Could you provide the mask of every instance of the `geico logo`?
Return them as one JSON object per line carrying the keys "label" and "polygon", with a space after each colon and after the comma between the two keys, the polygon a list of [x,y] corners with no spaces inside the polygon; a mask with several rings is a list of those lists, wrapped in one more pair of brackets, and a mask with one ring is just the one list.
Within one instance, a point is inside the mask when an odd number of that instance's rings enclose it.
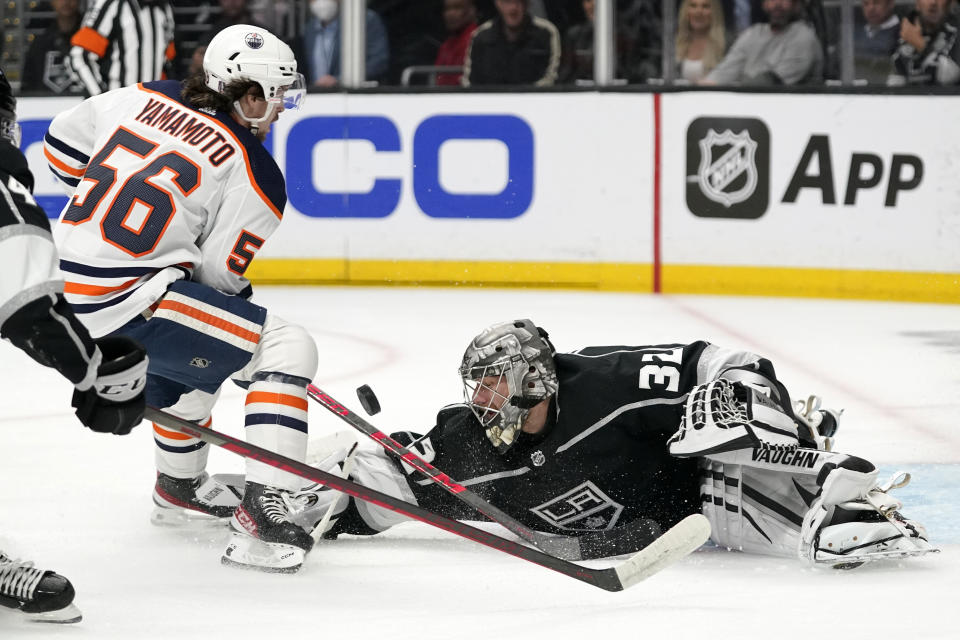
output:
{"label": "geico logo", "polygon": [[[436,218],[514,218],[523,214],[532,203],[534,182],[534,141],[532,128],[521,118],[511,115],[437,115],[423,120],[413,132],[411,156],[411,183],[413,198],[424,214]],[[316,179],[324,170],[324,166],[317,166],[315,148],[323,142],[368,141],[376,154],[403,152],[400,131],[390,119],[380,116],[315,116],[298,121],[287,134],[285,152],[286,177],[290,206],[311,217],[347,217],[380,218],[388,216],[397,209],[401,197],[402,179],[394,176],[376,176],[370,188],[363,192],[346,190],[334,191],[318,188]],[[452,166],[446,161],[441,168],[441,148],[447,141],[500,141],[507,150],[506,181],[501,191],[494,193],[476,193],[457,191],[444,186],[441,175],[469,176],[484,172],[503,172],[503,167],[492,167],[476,160],[464,159]]]}
{"label": "geico logo", "polygon": [[[783,203],[795,203],[801,189],[812,189],[820,191],[822,204],[837,204],[832,157],[828,135],[812,135],[809,140],[795,169],[782,199]],[[884,207],[896,207],[899,192],[915,189],[920,185],[923,175],[923,162],[918,156],[907,154],[893,154],[890,161],[884,200]],[[880,156],[870,153],[852,153],[844,196],[843,205],[855,205],[858,191],[873,188],[881,184],[884,174],[884,162]],[[816,168],[812,167],[815,160]]]}
{"label": "geico logo", "polygon": [[[515,218],[526,212],[532,202],[534,187],[534,138],[532,129],[522,118],[512,115],[438,115],[423,120],[414,130],[410,160],[412,191],[415,201],[425,215],[436,218]],[[391,215],[399,206],[403,180],[394,176],[377,176],[369,190],[362,192],[318,189],[316,177],[331,169],[315,163],[315,148],[323,142],[367,141],[377,154],[404,153],[399,128],[384,116],[314,116],[297,121],[287,133],[285,142],[268,138],[268,148],[284,143],[284,169],[290,206],[310,217],[381,218]],[[441,162],[441,148],[447,141],[498,141],[506,148],[506,172],[503,166],[487,166],[475,159],[457,163]],[[505,176],[504,185],[499,192],[469,192],[444,186],[441,176],[479,176],[479,183],[490,183],[489,176]],[[51,119],[21,120],[23,134],[22,150],[41,143]],[[56,190],[44,194],[38,189],[36,200],[49,216],[57,218],[68,199]],[[346,165],[344,172],[354,169]]]}

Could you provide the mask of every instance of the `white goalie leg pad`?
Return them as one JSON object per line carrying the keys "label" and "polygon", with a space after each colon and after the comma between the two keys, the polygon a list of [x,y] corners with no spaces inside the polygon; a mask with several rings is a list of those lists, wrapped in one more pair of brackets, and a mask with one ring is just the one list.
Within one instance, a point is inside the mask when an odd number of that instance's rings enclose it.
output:
{"label": "white goalie leg pad", "polygon": [[762,390],[740,382],[718,379],[699,386],[692,390],[687,399],[679,430],[669,440],[669,452],[678,457],[699,457],[746,449],[796,449],[799,445],[796,422]]}
{"label": "white goalie leg pad", "polygon": [[704,459],[701,463],[701,488],[702,512],[711,523],[711,539],[718,545],[729,549],[758,554],[795,557],[799,536],[799,526],[800,516],[792,513],[791,506],[784,505],[775,496],[758,504],[757,495],[785,493],[783,489],[777,490],[775,483],[782,483],[783,477],[767,472],[754,470],[743,466]]}
{"label": "white goalie leg pad", "polygon": [[796,558],[804,519],[815,502],[821,489],[818,479],[828,471],[848,462],[850,456],[813,449],[798,448],[794,450],[754,449],[719,454],[720,459],[706,458],[701,461],[701,487],[702,511],[711,522],[713,529],[711,537],[718,545],[747,552]]}
{"label": "white goalie leg pad", "polygon": [[[416,499],[409,487],[404,474],[400,472],[384,450],[365,448],[361,445],[354,453],[354,458],[349,478],[364,486],[393,496],[416,505]],[[308,532],[323,518],[331,504],[335,504],[328,529],[336,522],[336,517],[346,509],[349,503],[349,496],[313,483],[301,489],[294,497],[303,505],[295,509],[294,520]],[[378,507],[364,501],[357,500],[354,505],[365,524],[376,531],[383,531],[410,518],[390,510]],[[348,450],[343,448],[336,454],[314,466],[337,474]]]}
{"label": "white goalie leg pad", "polygon": [[[291,520],[318,539],[336,524],[338,515],[344,511],[349,503],[349,496],[320,484],[311,482],[304,485],[297,491],[290,493],[290,508]],[[342,477],[345,461],[355,447],[351,444],[326,451],[321,459],[308,459],[308,463],[317,468]],[[318,531],[316,527],[327,516],[327,522],[323,529]]]}

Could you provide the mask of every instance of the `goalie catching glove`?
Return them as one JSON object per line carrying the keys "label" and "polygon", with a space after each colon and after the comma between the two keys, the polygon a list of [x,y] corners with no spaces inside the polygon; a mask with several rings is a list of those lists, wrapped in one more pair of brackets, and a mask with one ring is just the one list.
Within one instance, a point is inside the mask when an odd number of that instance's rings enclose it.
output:
{"label": "goalie catching glove", "polygon": [[102,360],[97,370],[97,377],[90,386],[84,389],[76,388],[71,403],[79,420],[92,431],[122,435],[127,434],[142,421],[145,408],[144,393],[148,362],[146,351],[140,344],[128,338],[118,336],[102,338],[96,341]]}
{"label": "goalie catching glove", "polygon": [[799,445],[796,422],[763,389],[739,382],[719,379],[695,387],[688,396],[679,429],[668,441],[670,454],[679,457],[700,457],[708,455],[716,459],[717,454],[745,449],[796,449]]}

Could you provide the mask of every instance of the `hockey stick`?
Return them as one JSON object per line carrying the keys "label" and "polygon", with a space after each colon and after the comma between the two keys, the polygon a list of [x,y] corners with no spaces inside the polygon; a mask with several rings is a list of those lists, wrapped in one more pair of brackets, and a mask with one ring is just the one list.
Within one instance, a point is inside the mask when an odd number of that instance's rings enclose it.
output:
{"label": "hockey stick", "polygon": [[[451,478],[446,474],[418,456],[311,383],[307,388],[307,395],[356,429],[370,437],[390,453],[414,468],[430,480],[477,511],[543,551],[562,559],[574,561],[631,553],[655,540],[662,533],[654,521],[643,519],[629,523],[617,529],[612,536],[607,532],[594,532],[578,538],[551,536],[532,530]],[[358,389],[358,396],[365,407],[369,404],[379,410],[379,404],[370,388],[366,385]]]}
{"label": "hockey stick", "polygon": [[632,557],[612,568],[594,569],[560,559],[461,522],[444,517],[420,506],[368,488],[354,482],[211,429],[202,427],[149,406],[145,410],[145,418],[163,426],[303,478],[314,481],[359,499],[444,530],[608,591],[620,591],[636,584],[682,558],[703,544],[709,536],[710,527],[706,518],[698,513],[689,516]]}
{"label": "hockey stick", "polygon": [[[323,534],[327,531],[327,526],[331,519],[334,511],[340,500],[340,495],[329,505],[321,519],[314,527],[310,534],[315,543],[319,542]],[[356,460],[357,448],[358,443],[355,442],[351,447],[342,463],[341,473],[343,478],[348,478]]]}

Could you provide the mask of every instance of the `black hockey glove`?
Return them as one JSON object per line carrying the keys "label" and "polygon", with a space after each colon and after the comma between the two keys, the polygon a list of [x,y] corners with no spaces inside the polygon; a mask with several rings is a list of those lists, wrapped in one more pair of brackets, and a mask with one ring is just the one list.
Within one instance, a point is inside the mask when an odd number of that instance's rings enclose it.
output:
{"label": "black hockey glove", "polygon": [[78,419],[93,431],[121,435],[127,434],[142,421],[145,408],[144,393],[148,361],[145,349],[134,340],[124,337],[106,337],[96,341],[103,358],[97,372],[97,377],[92,386],[85,390],[75,390],[72,401]]}

